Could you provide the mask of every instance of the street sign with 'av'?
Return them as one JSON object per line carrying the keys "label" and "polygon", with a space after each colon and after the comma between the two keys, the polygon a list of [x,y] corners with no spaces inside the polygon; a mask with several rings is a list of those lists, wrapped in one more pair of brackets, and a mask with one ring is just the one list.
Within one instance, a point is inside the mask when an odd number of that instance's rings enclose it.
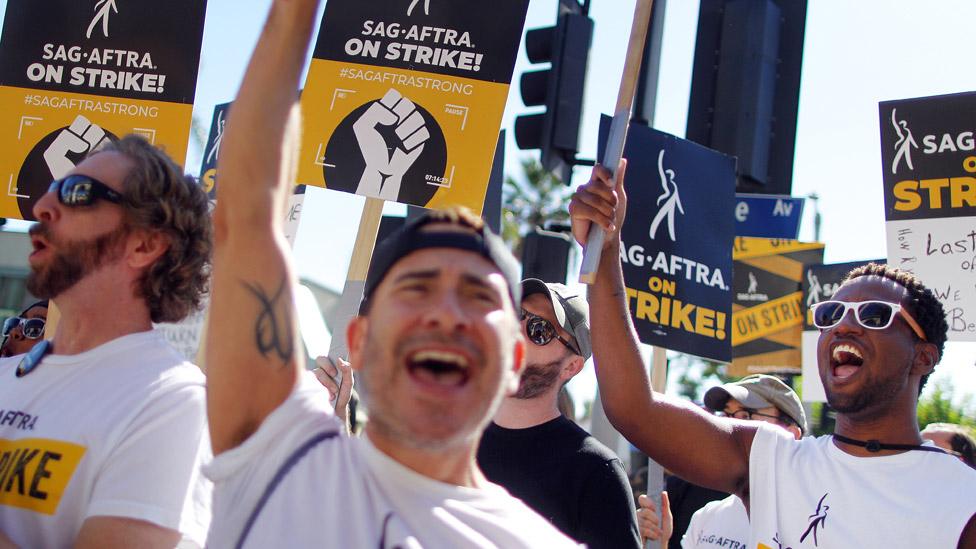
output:
{"label": "street sign with 'av'", "polygon": [[736,194],[736,201],[734,213],[736,236],[766,238],[795,239],[798,237],[805,199],[781,195],[740,194]]}

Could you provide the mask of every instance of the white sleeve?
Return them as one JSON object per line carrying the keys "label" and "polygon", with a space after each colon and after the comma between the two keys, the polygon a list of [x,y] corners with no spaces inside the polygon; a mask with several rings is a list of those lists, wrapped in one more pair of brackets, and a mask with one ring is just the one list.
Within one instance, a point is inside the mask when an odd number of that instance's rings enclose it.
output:
{"label": "white sleeve", "polygon": [[703,512],[706,507],[702,507],[692,515],[687,529],[681,539],[681,545],[682,549],[696,549],[698,546],[698,541],[701,537],[701,520]]}
{"label": "white sleeve", "polygon": [[206,428],[204,388],[202,384],[188,383],[162,390],[151,396],[149,401],[130,423],[98,472],[86,518],[94,516],[113,516],[144,520],[165,528],[179,531],[194,542],[203,543],[209,523],[209,483],[200,474],[200,466],[208,458],[210,451]]}

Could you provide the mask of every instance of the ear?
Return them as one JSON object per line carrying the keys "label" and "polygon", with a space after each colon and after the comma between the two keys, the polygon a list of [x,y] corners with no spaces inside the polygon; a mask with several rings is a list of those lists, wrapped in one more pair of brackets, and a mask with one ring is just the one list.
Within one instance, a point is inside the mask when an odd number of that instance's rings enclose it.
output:
{"label": "ear", "polygon": [[802,432],[799,426],[790,424],[786,429],[793,435],[796,440],[800,440],[802,437]]}
{"label": "ear", "polygon": [[560,374],[560,380],[565,383],[571,379],[581,371],[584,366],[585,362],[582,356],[574,354],[572,354],[572,358],[564,366]]}
{"label": "ear", "polygon": [[148,230],[134,230],[128,235],[127,248],[128,265],[135,269],[141,269],[146,268],[151,265],[168,250],[170,243],[169,238],[161,232]]}
{"label": "ear", "polygon": [[503,373],[506,379],[504,386],[506,396],[514,395],[517,392],[520,381],[520,376],[524,365],[525,353],[526,348],[524,339],[518,336],[514,344],[511,370]]}
{"label": "ear", "polygon": [[924,376],[930,374],[934,369],[939,360],[939,355],[936,345],[932,343],[919,341],[915,346],[915,352],[912,367],[910,371],[912,375]]}
{"label": "ear", "polygon": [[349,351],[349,355],[348,359],[353,370],[359,371],[362,366],[362,354],[366,339],[366,335],[368,330],[368,319],[363,316],[356,316],[351,320],[347,326],[346,331],[347,346]]}

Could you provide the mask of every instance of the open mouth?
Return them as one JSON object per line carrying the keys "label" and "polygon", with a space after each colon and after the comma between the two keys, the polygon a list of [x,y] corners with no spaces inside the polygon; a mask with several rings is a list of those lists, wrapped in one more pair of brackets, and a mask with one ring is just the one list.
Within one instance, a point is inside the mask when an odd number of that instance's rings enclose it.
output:
{"label": "open mouth", "polygon": [[863,356],[860,350],[849,344],[842,343],[834,346],[831,352],[830,363],[834,376],[840,379],[846,379],[853,375],[863,365]]}
{"label": "open mouth", "polygon": [[424,383],[451,388],[463,386],[468,380],[470,376],[469,360],[464,354],[445,350],[428,350],[424,349],[411,353],[407,358],[407,370],[413,378]]}

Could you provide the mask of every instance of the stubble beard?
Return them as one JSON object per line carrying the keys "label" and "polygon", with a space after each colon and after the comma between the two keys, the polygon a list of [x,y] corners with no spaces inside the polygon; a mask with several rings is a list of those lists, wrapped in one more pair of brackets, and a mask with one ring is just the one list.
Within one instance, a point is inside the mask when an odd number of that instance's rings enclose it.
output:
{"label": "stubble beard", "polygon": [[57,245],[58,250],[47,266],[31,269],[26,281],[26,287],[31,294],[41,299],[53,299],[71,288],[86,276],[105,265],[121,258],[123,251],[122,243],[130,231],[124,223],[116,229],[93,239],[76,241],[65,241],[54,238],[47,226],[38,223],[29,231],[33,235],[43,236],[48,243]]}
{"label": "stubble beard", "polygon": [[548,391],[558,382],[565,356],[555,361],[540,364],[538,363],[526,364],[523,369],[520,379],[518,388],[513,398],[524,400],[535,398]]}
{"label": "stubble beard", "polygon": [[[421,432],[409,424],[409,420],[401,416],[392,405],[393,396],[388,390],[386,394],[376,394],[377,384],[371,382],[371,373],[376,371],[375,366],[384,360],[394,360],[394,366],[388,369],[392,378],[404,353],[402,349],[417,340],[413,339],[405,339],[393,345],[393,352],[386,358],[382,350],[384,344],[375,339],[373,332],[369,332],[365,343],[363,363],[363,374],[360,378],[363,386],[364,399],[369,410],[369,418],[367,429],[402,446],[430,452],[442,451],[461,446],[476,443],[492,415],[487,413],[473,428],[460,424],[455,429],[445,428],[451,432],[435,435]],[[445,414],[431,408],[425,415],[428,427],[441,419],[451,421],[450,414]],[[500,392],[489,406],[490,411],[496,409],[501,400]],[[475,360],[483,361],[484,357],[478,352]],[[409,376],[409,372],[403,371],[399,375]],[[391,379],[386,381],[385,386],[389,387]],[[375,369],[370,371],[371,365]]]}

